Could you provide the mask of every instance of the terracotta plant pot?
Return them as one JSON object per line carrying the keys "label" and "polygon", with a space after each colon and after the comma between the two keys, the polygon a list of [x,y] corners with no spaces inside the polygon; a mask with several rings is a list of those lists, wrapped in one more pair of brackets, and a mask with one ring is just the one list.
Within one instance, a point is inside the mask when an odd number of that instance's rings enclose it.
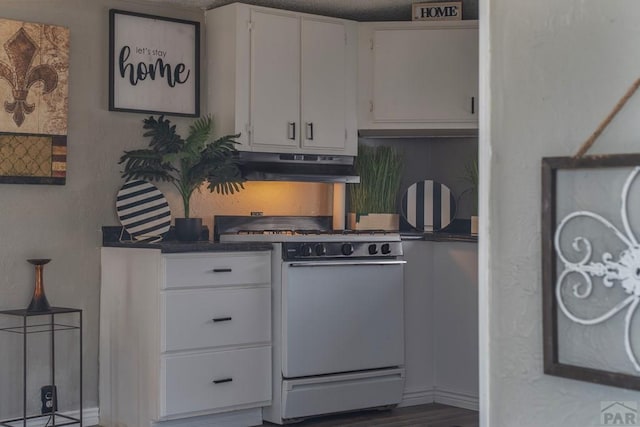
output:
{"label": "terracotta plant pot", "polygon": [[175,218],[175,227],[176,237],[178,241],[187,242],[199,241],[202,231],[202,218]]}

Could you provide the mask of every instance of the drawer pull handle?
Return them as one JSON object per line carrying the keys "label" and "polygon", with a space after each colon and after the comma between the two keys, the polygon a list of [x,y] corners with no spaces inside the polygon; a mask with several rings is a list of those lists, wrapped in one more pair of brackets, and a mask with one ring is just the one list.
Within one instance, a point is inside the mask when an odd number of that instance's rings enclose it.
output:
{"label": "drawer pull handle", "polygon": [[232,269],[230,268],[214,268],[212,271],[215,273],[221,273],[228,272],[232,272]]}
{"label": "drawer pull handle", "polygon": [[312,140],[314,139],[313,134],[313,123],[311,122],[307,123],[306,124],[306,139],[308,140]]}
{"label": "drawer pull handle", "polygon": [[232,319],[232,317],[221,317],[219,318],[212,318],[213,322],[220,322],[231,321]]}
{"label": "drawer pull handle", "polygon": [[223,378],[225,379],[213,380],[214,385],[215,384],[219,384],[224,383],[231,382],[234,380],[231,378]]}

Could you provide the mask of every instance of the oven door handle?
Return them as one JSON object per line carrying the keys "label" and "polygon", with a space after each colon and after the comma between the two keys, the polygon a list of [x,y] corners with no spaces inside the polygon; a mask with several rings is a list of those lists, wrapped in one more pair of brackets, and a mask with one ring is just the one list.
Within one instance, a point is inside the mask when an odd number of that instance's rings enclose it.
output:
{"label": "oven door handle", "polygon": [[328,261],[306,262],[296,262],[288,264],[291,267],[320,267],[341,266],[382,265],[384,266],[389,265],[399,265],[406,264],[407,261],[401,260],[375,261],[370,261],[362,260],[360,261]]}

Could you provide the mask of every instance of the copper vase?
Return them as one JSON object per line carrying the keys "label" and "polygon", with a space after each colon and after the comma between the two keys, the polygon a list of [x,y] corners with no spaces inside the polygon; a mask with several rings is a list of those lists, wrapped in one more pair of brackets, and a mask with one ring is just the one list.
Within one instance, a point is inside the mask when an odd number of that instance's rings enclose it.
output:
{"label": "copper vase", "polygon": [[44,292],[43,277],[43,267],[52,260],[50,259],[28,259],[27,261],[35,266],[35,287],[32,299],[27,309],[28,312],[45,312],[51,309]]}

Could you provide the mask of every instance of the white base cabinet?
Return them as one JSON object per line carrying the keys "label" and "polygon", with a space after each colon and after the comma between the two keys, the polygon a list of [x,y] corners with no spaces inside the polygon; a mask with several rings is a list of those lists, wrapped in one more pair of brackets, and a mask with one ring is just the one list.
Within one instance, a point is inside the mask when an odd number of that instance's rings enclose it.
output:
{"label": "white base cabinet", "polygon": [[404,240],[403,245],[404,258],[407,262],[405,269],[405,358],[406,380],[402,406],[407,406],[435,402],[477,410],[479,401],[478,332],[478,311],[477,244],[462,242],[437,242]]}
{"label": "white base cabinet", "polygon": [[207,47],[208,110],[214,117],[218,132],[222,134],[241,133],[239,150],[266,152],[353,155],[357,153],[357,23],[350,21],[236,3],[206,11]]}
{"label": "white base cabinet", "polygon": [[478,128],[478,21],[446,21],[442,22],[393,22],[361,23],[359,29],[359,61],[358,128],[363,129],[427,129]]}
{"label": "white base cabinet", "polygon": [[271,404],[271,319],[270,252],[232,252],[165,254],[156,249],[102,248],[101,314],[100,319],[100,424],[105,427],[188,426],[191,418],[195,425],[217,423],[202,416],[254,408],[256,424],[260,424],[260,407]]}

